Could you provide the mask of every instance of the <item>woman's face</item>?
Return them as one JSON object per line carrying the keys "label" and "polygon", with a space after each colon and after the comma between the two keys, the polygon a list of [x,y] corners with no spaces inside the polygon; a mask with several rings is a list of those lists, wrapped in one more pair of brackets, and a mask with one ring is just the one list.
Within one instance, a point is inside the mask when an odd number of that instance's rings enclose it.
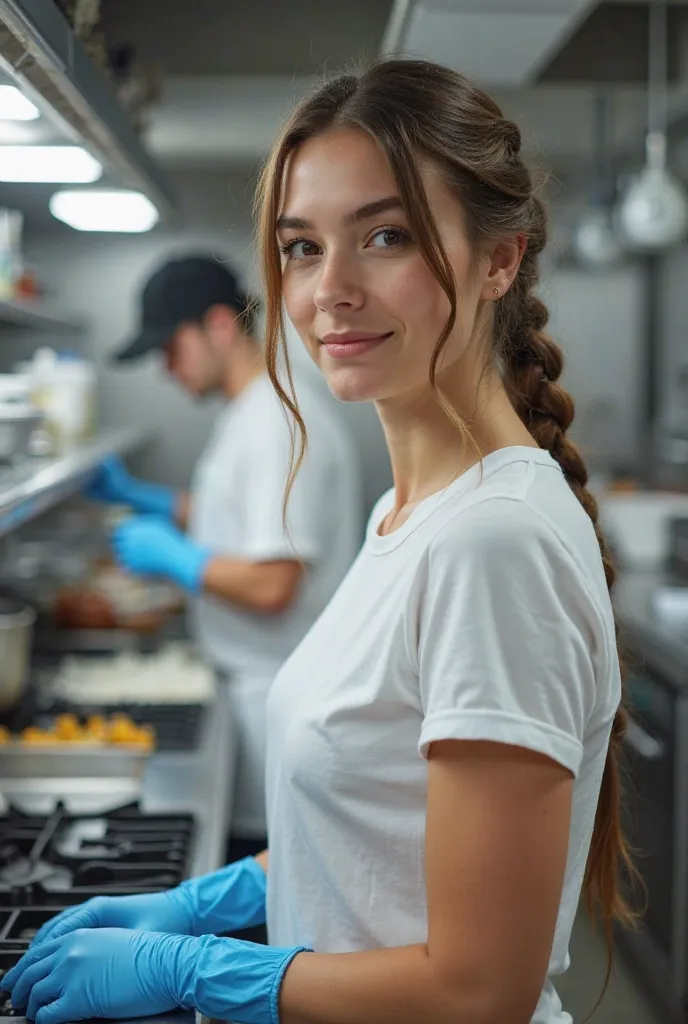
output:
{"label": "woman's face", "polygon": [[[398,197],[398,189],[383,151],[367,133],[354,129],[338,129],[304,143],[289,159],[278,226],[278,240],[283,252],[283,294],[288,315],[336,397],[346,401],[387,400],[427,389],[431,356],[451,310],[447,298],[414,242]],[[462,226],[462,207],[429,165],[423,173],[429,204],[454,272],[458,297],[457,321],[439,366],[444,372],[465,354],[477,332],[479,311],[486,312],[480,300],[494,295],[490,259],[471,260],[471,250]]]}

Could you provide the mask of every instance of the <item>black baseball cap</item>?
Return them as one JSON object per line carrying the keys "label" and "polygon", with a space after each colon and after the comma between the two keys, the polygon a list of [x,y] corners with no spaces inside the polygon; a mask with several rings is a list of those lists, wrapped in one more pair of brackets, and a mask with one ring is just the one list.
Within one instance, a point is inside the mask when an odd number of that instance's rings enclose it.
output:
{"label": "black baseball cap", "polygon": [[117,362],[133,360],[153,350],[163,348],[181,324],[188,321],[199,322],[214,305],[226,305],[244,315],[249,304],[247,296],[240,288],[236,277],[229,267],[211,256],[196,255],[170,260],[160,267],[148,280],[141,293],[141,326],[138,334],[114,357]]}

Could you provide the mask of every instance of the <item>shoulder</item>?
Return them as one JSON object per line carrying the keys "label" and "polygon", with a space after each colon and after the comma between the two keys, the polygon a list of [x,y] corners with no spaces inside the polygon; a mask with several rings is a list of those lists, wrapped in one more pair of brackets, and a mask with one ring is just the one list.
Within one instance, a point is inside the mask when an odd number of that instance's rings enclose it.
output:
{"label": "shoulder", "polygon": [[487,565],[496,564],[504,567],[513,562],[521,563],[544,557],[556,560],[568,558],[566,545],[546,517],[521,498],[509,495],[497,495],[484,498],[458,510],[446,520],[429,543],[428,560],[439,567],[445,563],[455,564],[479,562]]}
{"label": "shoulder", "polygon": [[606,632],[613,619],[599,549],[591,522],[587,520],[583,537],[570,530],[568,519],[557,520],[524,498],[494,495],[460,510],[441,526],[428,545],[425,569],[425,585],[430,590],[460,595],[464,607],[508,609],[517,605],[542,615],[575,618],[594,630]]}

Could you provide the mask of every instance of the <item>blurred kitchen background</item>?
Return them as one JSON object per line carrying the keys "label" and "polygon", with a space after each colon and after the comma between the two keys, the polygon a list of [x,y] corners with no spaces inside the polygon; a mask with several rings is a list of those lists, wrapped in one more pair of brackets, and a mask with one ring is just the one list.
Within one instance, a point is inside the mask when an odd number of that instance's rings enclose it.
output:
{"label": "blurred kitchen background", "polygon": [[[114,368],[108,358],[135,326],[138,285],[157,264],[176,251],[198,250],[230,261],[258,294],[251,206],[256,174],[289,107],[322,74],[385,52],[400,52],[445,63],[482,82],[523,129],[525,153],[539,169],[551,212],[552,240],[542,272],[541,293],[551,310],[550,328],[566,355],[565,383],[577,402],[573,434],[585,451],[620,570],[617,606],[629,655],[628,826],[647,889],[647,912],[637,935],[621,937],[609,993],[593,1020],[608,1024],[686,1021],[688,1003],[688,0],[345,0],[0,0],[0,459],[0,581],[53,613],[55,628],[112,627],[120,606],[145,617],[150,638],[162,613],[175,607],[175,595],[101,576],[98,586],[110,603],[105,619],[89,623],[73,587],[107,547],[107,525],[73,497],[105,453],[118,451],[140,475],[185,487],[216,412],[213,402],[193,404],[149,362]],[[572,969],[560,984],[566,1007],[581,1022],[594,1006],[607,970],[603,944],[581,917],[572,948]],[[391,482],[386,452],[373,408],[335,406],[357,440],[364,475],[366,511]],[[314,374],[296,341],[290,339],[298,374]]]}

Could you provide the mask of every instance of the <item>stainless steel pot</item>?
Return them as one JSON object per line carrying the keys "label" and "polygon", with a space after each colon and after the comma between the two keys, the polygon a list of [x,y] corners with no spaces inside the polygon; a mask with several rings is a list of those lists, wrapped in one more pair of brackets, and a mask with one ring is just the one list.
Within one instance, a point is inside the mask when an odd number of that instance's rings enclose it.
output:
{"label": "stainless steel pot", "polygon": [[24,691],[27,682],[35,613],[27,604],[3,596],[0,600],[0,711],[7,710],[15,705]]}

